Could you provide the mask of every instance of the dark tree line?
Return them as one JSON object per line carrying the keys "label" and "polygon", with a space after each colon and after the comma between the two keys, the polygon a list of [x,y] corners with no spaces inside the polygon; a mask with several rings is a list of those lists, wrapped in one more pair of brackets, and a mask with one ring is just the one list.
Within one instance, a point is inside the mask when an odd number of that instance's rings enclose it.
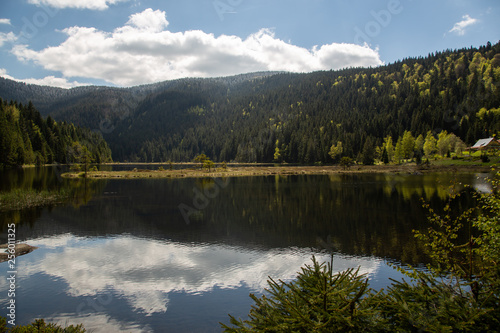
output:
{"label": "dark tree line", "polygon": [[83,148],[89,152],[89,157],[94,163],[111,162],[111,152],[107,144],[99,133],[94,133],[87,129],[77,127],[70,123],[54,121],[49,115],[45,120],[30,101],[27,105],[4,101],[0,97],[0,168],[20,166],[27,164],[34,164],[39,165],[57,163],[67,163],[78,162],[76,148]]}

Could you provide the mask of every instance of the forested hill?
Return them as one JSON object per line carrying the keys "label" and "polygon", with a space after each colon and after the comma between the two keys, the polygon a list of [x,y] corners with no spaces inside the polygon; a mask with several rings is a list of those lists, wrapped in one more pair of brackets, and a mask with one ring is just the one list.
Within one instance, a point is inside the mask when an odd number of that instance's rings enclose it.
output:
{"label": "forested hill", "polygon": [[[205,85],[221,84],[227,87],[231,87],[246,81],[277,74],[283,72],[256,72],[226,77],[203,79],[190,78],[166,81],[127,88],[123,88],[100,86],[83,86],[67,89],[23,83],[0,77],[0,96],[4,96],[4,99],[22,102],[26,104],[30,101],[35,104],[43,116],[52,115],[60,118],[71,117],[73,111],[80,112],[87,106],[92,106],[91,114],[98,116],[106,116],[111,117],[116,109],[128,108],[143,100],[148,95],[167,90],[175,90],[191,82],[203,81]],[[102,110],[93,110],[97,107]]]}
{"label": "forested hill", "polygon": [[[469,145],[480,139],[500,132],[500,44],[488,44],[482,47],[440,52],[421,58],[413,58],[376,68],[359,68],[303,74],[283,73],[265,73],[244,76],[237,79],[187,79],[167,82],[155,85],[127,88],[85,87],[56,92],[65,96],[41,101],[44,112],[49,113],[57,120],[66,120],[101,131],[111,147],[115,160],[166,161],[188,161],[202,152],[217,161],[263,162],[280,161],[304,163],[332,162],[329,152],[332,146],[342,142],[342,154],[355,158],[363,151],[374,151],[390,138],[395,142],[406,133],[415,138],[432,136],[436,138],[439,133],[453,133]],[[3,80],[0,84],[0,95],[12,90],[13,81]],[[31,98],[29,94],[14,96],[7,94],[3,98],[13,98],[25,103]]]}
{"label": "forested hill", "polygon": [[19,166],[27,164],[33,164],[40,165],[48,163],[82,163],[85,158],[85,163],[96,162],[94,163],[111,162],[111,151],[101,135],[65,122],[56,123],[50,116],[44,119],[31,103],[24,105],[13,102],[8,103],[0,98],[0,168]]}

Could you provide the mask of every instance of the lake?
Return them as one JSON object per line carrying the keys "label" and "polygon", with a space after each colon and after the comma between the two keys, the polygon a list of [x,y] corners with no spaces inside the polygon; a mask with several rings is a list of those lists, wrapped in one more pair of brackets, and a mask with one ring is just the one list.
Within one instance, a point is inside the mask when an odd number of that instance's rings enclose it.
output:
{"label": "lake", "polygon": [[[454,180],[462,190],[466,184],[479,191],[488,191],[487,174],[476,173],[411,175],[407,174],[354,174],[247,177],[220,179],[96,180],[65,180],[60,177],[61,168],[46,168],[4,171],[0,176],[0,191],[16,188],[72,188],[75,194],[68,203],[42,208],[0,213],[3,230],[1,242],[6,243],[7,223],[16,223],[16,239],[39,248],[16,259],[16,324],[27,324],[35,318],[43,318],[63,325],[81,323],[95,332],[221,332],[220,322],[229,323],[228,314],[245,319],[252,303],[248,293],[262,294],[268,278],[292,280],[302,265],[311,263],[313,254],[320,260],[329,260],[329,251],[333,251],[335,271],[357,267],[370,278],[372,288],[382,288],[390,284],[389,277],[398,279],[402,277],[391,265],[423,265],[427,260],[411,231],[426,228],[426,212],[422,207],[421,198],[440,208],[449,196],[448,185]],[[0,304],[6,316],[8,281],[0,278]],[[461,202],[462,208],[474,203],[468,191]],[[8,264],[4,261],[0,266],[0,276],[7,276]]]}

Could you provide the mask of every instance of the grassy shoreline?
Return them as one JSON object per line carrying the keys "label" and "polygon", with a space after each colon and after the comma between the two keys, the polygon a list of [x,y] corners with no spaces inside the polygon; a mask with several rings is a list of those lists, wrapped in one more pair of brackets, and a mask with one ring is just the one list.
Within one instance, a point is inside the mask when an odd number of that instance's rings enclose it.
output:
{"label": "grassy shoreline", "polygon": [[38,191],[31,189],[16,189],[9,192],[0,192],[0,211],[20,210],[29,208],[45,206],[54,204],[63,203],[68,197],[68,193],[63,190],[57,191],[52,191],[46,190]]}
{"label": "grassy shoreline", "polygon": [[[198,178],[231,177],[266,176],[273,175],[311,175],[334,174],[363,173],[412,173],[417,174],[435,172],[487,172],[491,171],[491,166],[471,165],[432,165],[428,167],[421,167],[414,164],[408,164],[404,165],[377,165],[369,166],[359,165],[351,166],[348,170],[338,166],[243,166],[235,168],[219,169],[210,171],[191,168],[176,170],[153,170],[137,169],[130,171],[89,171],[86,178],[117,179],[139,179],[150,178],[154,179],[163,178]],[[83,172],[70,172],[62,174],[62,177],[69,178],[79,178],[83,177]]]}

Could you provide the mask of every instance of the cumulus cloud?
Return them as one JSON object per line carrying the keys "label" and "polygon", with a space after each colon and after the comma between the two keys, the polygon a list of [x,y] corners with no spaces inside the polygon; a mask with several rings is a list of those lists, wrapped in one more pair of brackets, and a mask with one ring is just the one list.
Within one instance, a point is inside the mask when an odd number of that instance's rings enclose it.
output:
{"label": "cumulus cloud", "polygon": [[1,47],[7,42],[13,42],[17,40],[17,39],[16,35],[12,32],[6,33],[0,32],[0,47]]}
{"label": "cumulus cloud", "polygon": [[100,10],[104,10],[109,8],[109,6],[120,2],[130,1],[128,0],[29,0],[28,2],[39,6],[42,5],[48,6],[56,8],[70,8],[81,9]]}
{"label": "cumulus cloud", "polygon": [[460,36],[464,35],[466,31],[466,28],[479,22],[477,21],[479,20],[470,17],[469,15],[465,15],[462,17],[462,21],[455,23],[455,24],[451,30],[448,31],[451,33],[455,33],[459,35]]}
{"label": "cumulus cloud", "polygon": [[[153,11],[150,7],[141,13],[131,15],[129,20],[126,24],[126,26],[132,27],[142,31],[146,31],[156,33],[160,32],[167,27],[169,23],[166,19],[165,13],[159,10]],[[126,33],[126,28],[121,30]]]}
{"label": "cumulus cloud", "polygon": [[310,50],[278,39],[272,31],[263,29],[243,39],[237,36],[222,35],[217,37],[212,34],[197,30],[178,32],[169,31],[165,11],[147,9],[142,12],[131,15],[127,23],[111,32],[102,31],[95,28],[74,26],[63,30],[68,38],[59,45],[50,47],[37,51],[30,49],[25,45],[18,45],[11,51],[22,61],[32,61],[46,69],[59,72],[66,77],[83,77],[103,80],[117,85],[126,86],[155,82],[186,77],[207,77],[231,75],[249,72],[270,70],[277,71],[306,72],[360,66],[377,66],[383,64],[377,50],[353,44],[329,44],[315,47]]}
{"label": "cumulus cloud", "polygon": [[47,76],[41,79],[30,78],[21,80],[17,80],[17,81],[21,81],[29,84],[33,84],[45,86],[50,86],[64,88],[70,88],[80,86],[89,85],[91,85],[87,83],[83,83],[76,81],[69,81],[65,78],[60,78],[53,76]]}
{"label": "cumulus cloud", "polygon": [[47,76],[43,78],[39,79],[31,78],[21,79],[15,78],[7,74],[7,70],[3,68],[0,68],[0,77],[4,77],[4,78],[12,80],[29,84],[33,84],[37,85],[46,86],[58,87],[66,89],[79,86],[91,85],[89,84],[76,81],[69,81],[65,78],[60,78],[53,76]]}
{"label": "cumulus cloud", "polygon": [[11,23],[10,19],[4,18],[0,18],[0,24],[12,25],[11,24]]}

